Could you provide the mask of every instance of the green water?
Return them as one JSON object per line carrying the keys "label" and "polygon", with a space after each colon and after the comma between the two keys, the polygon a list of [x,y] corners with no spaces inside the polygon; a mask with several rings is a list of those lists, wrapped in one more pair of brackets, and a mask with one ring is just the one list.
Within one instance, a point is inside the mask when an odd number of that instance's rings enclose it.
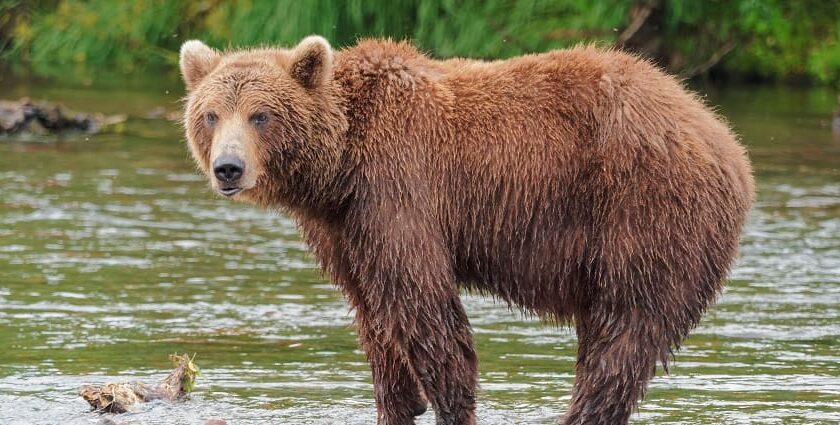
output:
{"label": "green water", "polygon": [[[152,403],[112,419],[133,424],[199,424],[209,417],[225,418],[231,424],[281,423],[368,424],[375,420],[369,370],[356,344],[349,308],[319,272],[287,217],[216,198],[194,169],[177,125],[168,121],[132,119],[121,134],[0,141],[0,424],[92,424],[100,420],[75,393],[80,385],[122,379],[159,380],[168,372],[170,352],[194,352],[202,372],[191,400],[181,404]],[[840,423],[840,139],[831,136],[829,122],[835,96],[831,91],[764,88],[731,88],[708,96],[731,119],[751,151],[760,191],[743,240],[742,254],[725,293],[678,353],[670,375],[655,378],[635,420],[639,423]],[[480,424],[549,423],[565,410],[572,384],[576,342],[573,332],[525,319],[487,298],[464,296],[474,329],[481,365]],[[0,80],[0,98],[50,98],[81,110],[139,115],[157,106],[178,110],[181,85],[173,77],[91,81],[78,84]],[[434,416],[428,413],[418,422],[431,425]]]}

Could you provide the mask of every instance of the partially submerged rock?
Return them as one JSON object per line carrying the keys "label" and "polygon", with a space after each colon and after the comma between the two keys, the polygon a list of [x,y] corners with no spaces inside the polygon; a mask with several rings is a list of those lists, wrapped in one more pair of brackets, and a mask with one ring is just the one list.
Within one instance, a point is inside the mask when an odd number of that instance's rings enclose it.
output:
{"label": "partially submerged rock", "polygon": [[138,381],[134,382],[126,382],[110,383],[100,386],[85,385],[80,388],[79,393],[91,406],[91,410],[100,413],[123,413],[129,411],[131,406],[138,403],[156,400],[165,400],[172,401],[185,398],[192,391],[198,369],[187,354],[181,356],[174,354],[170,356],[175,368],[161,383],[155,386],[151,386]]}
{"label": "partially submerged rock", "polygon": [[6,100],[0,100],[0,134],[17,134],[22,133],[45,134],[73,131],[88,133],[96,133],[126,121],[126,115],[116,115],[108,116],[99,113],[85,114],[70,111],[58,104],[40,101],[35,103],[26,97],[16,101]]}

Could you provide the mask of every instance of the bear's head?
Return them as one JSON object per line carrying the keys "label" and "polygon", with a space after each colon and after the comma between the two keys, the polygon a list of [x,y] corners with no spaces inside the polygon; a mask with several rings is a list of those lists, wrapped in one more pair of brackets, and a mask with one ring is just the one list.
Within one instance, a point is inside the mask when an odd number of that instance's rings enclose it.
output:
{"label": "bear's head", "polygon": [[347,129],[347,121],[333,83],[333,52],[327,40],[317,36],[310,36],[293,49],[269,48],[219,52],[196,40],[184,42],[180,54],[180,66],[187,92],[184,122],[188,144],[197,165],[209,178],[213,189],[224,196],[265,206],[301,208],[326,201],[331,183],[338,177],[343,148],[342,138]]}

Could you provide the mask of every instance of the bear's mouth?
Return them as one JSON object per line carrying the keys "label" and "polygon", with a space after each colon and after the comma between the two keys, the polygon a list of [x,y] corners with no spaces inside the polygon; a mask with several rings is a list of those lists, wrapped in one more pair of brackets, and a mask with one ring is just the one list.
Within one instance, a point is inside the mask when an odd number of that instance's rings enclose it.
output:
{"label": "bear's mouth", "polygon": [[226,197],[230,197],[242,191],[242,187],[231,187],[229,188],[221,188],[219,189],[219,193],[220,193]]}

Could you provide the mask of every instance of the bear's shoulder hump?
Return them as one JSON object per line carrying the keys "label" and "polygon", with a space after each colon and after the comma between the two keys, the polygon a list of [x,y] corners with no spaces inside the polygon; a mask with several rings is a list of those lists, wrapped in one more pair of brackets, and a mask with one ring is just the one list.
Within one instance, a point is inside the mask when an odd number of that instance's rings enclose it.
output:
{"label": "bear's shoulder hump", "polygon": [[419,51],[410,43],[405,41],[397,42],[385,39],[364,39],[354,46],[346,49],[341,54],[343,62],[352,68],[358,74],[365,78],[383,79],[399,83],[415,84],[423,80],[427,80],[437,74],[437,69],[429,58]]}

